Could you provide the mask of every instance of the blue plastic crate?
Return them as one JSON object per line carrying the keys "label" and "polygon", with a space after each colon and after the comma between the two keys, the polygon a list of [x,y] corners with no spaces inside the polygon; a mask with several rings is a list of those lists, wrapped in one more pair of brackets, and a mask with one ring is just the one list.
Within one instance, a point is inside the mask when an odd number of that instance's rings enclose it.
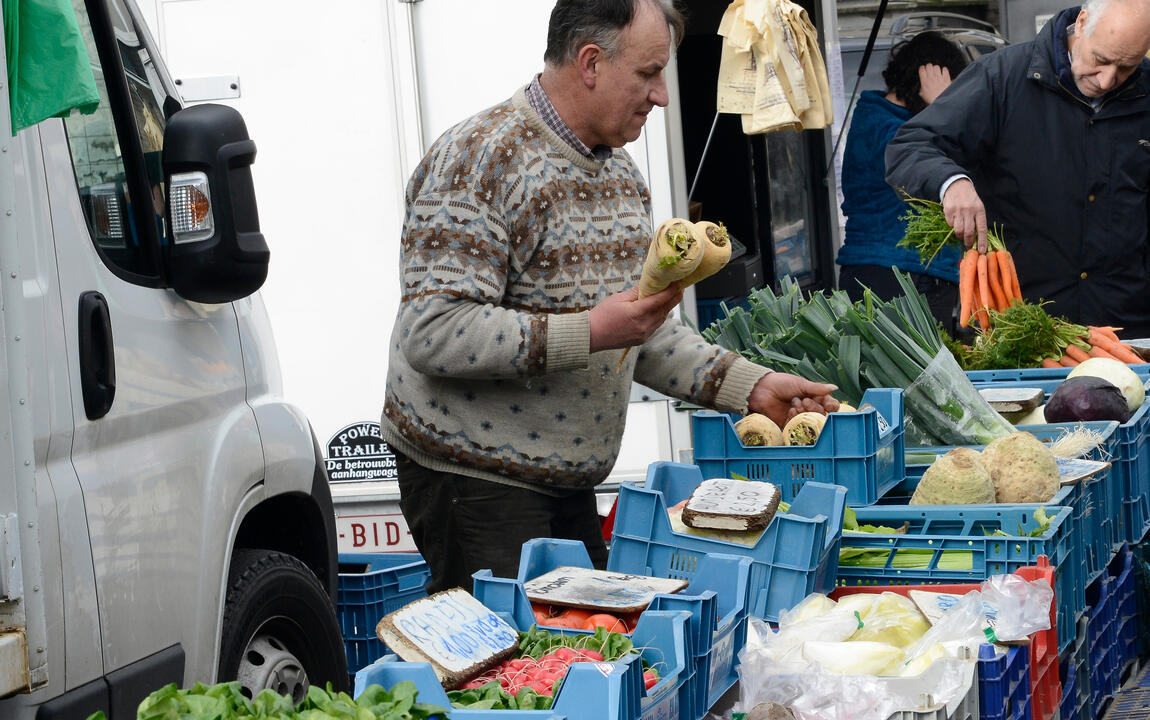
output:
{"label": "blue plastic crate", "polygon": [[[640,655],[633,655],[613,663],[575,663],[570,666],[549,711],[452,709],[442,686],[437,679],[430,664],[401,662],[393,655],[389,655],[362,669],[355,675],[354,696],[358,697],[371,683],[390,688],[399,682],[410,679],[417,687],[419,701],[438,705],[448,709],[451,720],[697,720],[690,712],[690,699],[687,695],[690,675],[685,649],[690,615],[685,611],[654,611],[644,613],[632,636],[635,646],[642,649]],[[640,656],[660,672],[660,682],[649,690],[644,689]],[[560,630],[559,634],[587,634],[583,631]]]}
{"label": "blue plastic crate", "polygon": [[[694,687],[691,694],[693,706],[699,717],[737,681],[737,656],[745,644],[747,628],[747,598],[751,559],[741,556],[714,553],[702,556],[693,568],[629,568],[608,566],[611,571],[687,580],[688,586],[676,594],[657,594],[647,611],[685,610],[691,614],[688,630],[687,655],[692,664]],[[577,541],[547,538],[528,541],[521,551],[519,576],[515,579],[496,578],[487,570],[474,573],[474,597],[517,627],[525,627],[535,622],[530,602],[523,588],[526,581],[560,567],[593,568],[584,545]]]}
{"label": "blue plastic crate", "polygon": [[[844,565],[840,559],[838,570],[839,585],[963,583],[980,581],[991,575],[1010,573],[1021,567],[1035,564],[1039,555],[1046,555],[1055,569],[1054,580],[1057,608],[1058,650],[1068,647],[1075,635],[1075,623],[1084,606],[1084,569],[1079,554],[1080,543],[1075,534],[1073,507],[1045,506],[1052,519],[1049,528],[1039,537],[1023,536],[1037,525],[1032,515],[1036,506],[1003,504],[991,506],[879,506],[855,509],[858,524],[906,528],[905,533],[891,534],[843,532],[841,551],[889,550],[884,559],[874,560],[876,566]],[[945,551],[970,552],[970,568],[945,569],[938,566]],[[992,535],[997,529],[1012,534],[1008,536]]]}
{"label": "blue plastic crate", "polygon": [[851,505],[872,505],[888,490],[900,481],[904,473],[905,453],[902,389],[870,389],[864,393],[861,406],[872,406],[858,412],[830,413],[815,445],[795,447],[749,447],[742,444],[734,428],[737,416],[706,411],[691,414],[693,458],[706,478],[742,476],[752,480],[769,481],[780,488],[783,500],[792,501],[806,482],[813,481],[841,485],[847,489],[847,503]]}
{"label": "blue plastic crate", "polygon": [[[1077,535],[1081,543],[1081,555],[1085,568],[1084,585],[1102,572],[1110,558],[1112,543],[1110,530],[1111,520],[1107,511],[1110,506],[1109,490],[1114,486],[1110,471],[1106,470],[1072,486],[1064,486],[1046,505],[1063,505],[1073,507]],[[1101,441],[1098,447],[1085,456],[1089,459],[1103,461],[1116,454],[1118,422],[1107,421],[1064,424],[1031,425],[1024,428],[1043,442],[1054,441],[1073,428],[1079,426],[1099,434]],[[907,504],[918,483],[929,464],[907,464],[907,477],[881,499],[882,504]],[[949,451],[952,446],[916,448],[914,452],[941,455]],[[984,446],[967,446],[980,450]]]}
{"label": "blue plastic crate", "polygon": [[984,644],[979,647],[978,671],[980,720],[1030,720],[1031,711],[1030,694],[1029,653],[1025,647],[1009,647],[1004,654],[998,655],[994,645]]}
{"label": "blue plastic crate", "polygon": [[1089,618],[1085,611],[1076,624],[1076,637],[1071,646],[1059,654],[1058,660],[1061,683],[1065,686],[1069,683],[1073,687],[1074,695],[1075,714],[1079,717],[1091,720],[1093,716],[1090,704],[1090,669],[1088,665],[1088,630]]}
{"label": "blue plastic crate", "polygon": [[376,634],[376,625],[383,616],[427,595],[424,588],[430,577],[430,570],[419,553],[341,553],[338,557],[339,566],[337,596],[337,612],[348,660],[348,671],[352,673],[382,657],[388,650]]}
{"label": "blue plastic crate", "polygon": [[[964,372],[972,382],[1003,381],[1061,380],[1067,377],[1072,368],[1066,367],[1058,368],[1021,368],[968,371]],[[1150,363],[1144,364],[1127,364],[1131,369],[1143,379],[1150,378]]]}
{"label": "blue plastic crate", "polygon": [[608,568],[667,568],[690,572],[704,553],[728,553],[751,558],[748,607],[750,614],[771,621],[777,621],[779,611],[791,608],[812,592],[829,592],[835,586],[835,572],[846,494],[846,488],[812,481],[804,485],[786,513],[778,513],[753,545],[748,545],[673,531],[670,524],[668,508],[688,498],[703,479],[699,466],[675,463],[657,462],[650,465],[644,486],[625,482],[620,488]]}
{"label": "blue plastic crate", "polygon": [[1073,668],[1065,666],[1059,662],[1058,667],[1059,678],[1063,684],[1063,697],[1058,704],[1058,717],[1068,720],[1073,720],[1079,717],[1078,688],[1078,677]]}
{"label": "blue plastic crate", "polygon": [[[1126,422],[1119,425],[1116,435],[1117,441],[1110,459],[1112,463],[1113,495],[1109,500],[1108,514],[1114,523],[1112,530],[1112,544],[1114,549],[1123,542],[1137,543],[1150,529],[1150,421],[1150,395]],[[1049,379],[974,381],[975,388],[996,387],[1032,387],[1042,389],[1048,397],[1064,378]],[[1150,372],[1143,366],[1131,366],[1144,378]]]}
{"label": "blue plastic crate", "polygon": [[1117,674],[1116,680],[1120,683],[1123,671],[1136,655],[1135,649],[1136,627],[1139,620],[1137,613],[1136,581],[1134,569],[1134,556],[1128,545],[1123,545],[1116,554],[1107,569],[1107,575],[1113,579],[1113,600],[1114,604],[1115,642],[1113,647],[1114,659],[1112,663]]}
{"label": "blue plastic crate", "polygon": [[1088,624],[1087,648],[1090,671],[1091,705],[1097,714],[1107,700],[1117,689],[1117,670],[1115,666],[1114,645],[1116,641],[1116,607],[1114,593],[1114,579],[1104,573],[1086,588],[1086,597]]}

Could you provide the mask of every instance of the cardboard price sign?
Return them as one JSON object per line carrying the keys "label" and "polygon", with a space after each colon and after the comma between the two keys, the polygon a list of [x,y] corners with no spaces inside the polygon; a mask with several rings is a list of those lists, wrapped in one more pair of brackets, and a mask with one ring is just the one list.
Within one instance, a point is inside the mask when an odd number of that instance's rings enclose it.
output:
{"label": "cardboard price sign", "polygon": [[689,527],[740,531],[761,530],[767,526],[776,512],[781,496],[779,489],[771,483],[751,481],[716,478],[703,481],[692,493],[682,513],[682,521]]}
{"label": "cardboard price sign", "polygon": [[378,638],[404,660],[411,662],[428,662],[445,688],[452,689],[517,652],[519,637],[514,628],[464,590],[455,588],[413,602],[385,616],[378,624],[376,630]]}
{"label": "cardboard price sign", "polygon": [[525,594],[532,601],[554,605],[592,609],[624,614],[641,611],[647,607],[656,594],[677,592],[687,586],[687,580],[668,578],[657,578],[585,568],[564,566],[557,568],[524,583]]}

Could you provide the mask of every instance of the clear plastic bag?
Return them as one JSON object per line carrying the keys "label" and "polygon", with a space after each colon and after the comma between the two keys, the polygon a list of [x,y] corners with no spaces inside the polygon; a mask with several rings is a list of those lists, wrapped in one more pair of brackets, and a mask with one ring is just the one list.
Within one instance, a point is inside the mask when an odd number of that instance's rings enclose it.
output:
{"label": "clear plastic bag", "polygon": [[984,445],[1013,431],[1014,427],[988,404],[959,366],[950,351],[943,347],[923,372],[902,394],[907,418],[908,445]]}
{"label": "clear plastic bag", "polygon": [[988,619],[997,639],[1001,641],[1021,640],[1035,631],[1050,629],[1050,606],[1053,601],[1053,590],[1045,580],[1028,581],[1016,575],[993,575],[982,583],[983,602],[987,609]]}

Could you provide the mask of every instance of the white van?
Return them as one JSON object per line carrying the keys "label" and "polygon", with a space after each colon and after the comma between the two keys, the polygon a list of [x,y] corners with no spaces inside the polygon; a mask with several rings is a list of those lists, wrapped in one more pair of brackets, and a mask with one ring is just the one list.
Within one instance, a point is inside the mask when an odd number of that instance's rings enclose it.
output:
{"label": "white van", "polygon": [[[250,169],[256,150],[237,111],[216,104],[184,108],[132,0],[73,0],[82,66],[91,65],[99,100],[95,113],[43,120],[12,135],[7,81],[0,102],[0,348],[0,703],[4,720],[81,719],[100,709],[112,720],[134,719],[139,700],[165,684],[239,679],[250,694],[267,686],[300,699],[310,682],[347,687],[346,658],[334,607],[337,573],[334,514],[325,470],[307,417],[281,398],[279,366],[268,319],[257,291],[268,273],[269,251],[260,232]],[[33,34],[22,38],[24,51],[46,41]]]}

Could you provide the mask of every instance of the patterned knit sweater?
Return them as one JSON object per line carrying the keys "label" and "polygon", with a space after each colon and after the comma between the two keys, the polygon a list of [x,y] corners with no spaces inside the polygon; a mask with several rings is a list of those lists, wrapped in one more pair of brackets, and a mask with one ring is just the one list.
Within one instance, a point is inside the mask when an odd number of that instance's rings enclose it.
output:
{"label": "patterned knit sweater", "polygon": [[424,467],[552,492],[595,486],[607,477],[617,457],[627,414],[631,378],[666,394],[723,411],[744,413],[751,388],[767,370],[710,344],[672,318],[619,368],[621,349],[590,354],[589,311],[596,303],[637,283],[652,232],[649,192],[631,157],[618,149],[603,163],[579,154],[547,127],[520,90],[512,98],[453,127],[438,139],[409,180],[401,248],[401,303],[391,336],[385,404],[381,422],[384,439]]}

